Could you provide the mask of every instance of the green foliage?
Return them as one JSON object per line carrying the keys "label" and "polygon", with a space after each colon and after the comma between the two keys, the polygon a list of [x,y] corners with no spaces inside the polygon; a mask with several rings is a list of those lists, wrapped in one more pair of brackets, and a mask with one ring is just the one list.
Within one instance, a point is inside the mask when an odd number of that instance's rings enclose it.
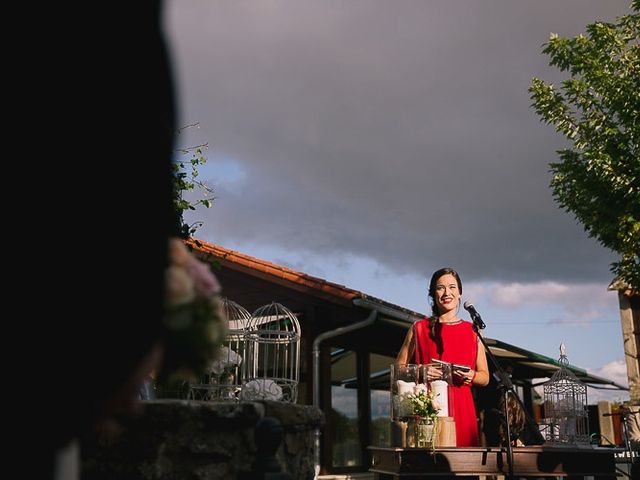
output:
{"label": "green foliage", "polygon": [[411,406],[412,414],[423,420],[428,420],[434,423],[440,409],[434,397],[433,391],[429,392],[425,390],[421,390],[414,394],[409,394],[407,398]]}
{"label": "green foliage", "polygon": [[[186,239],[191,237],[194,233],[202,224],[202,222],[197,222],[190,225],[184,222],[184,212],[188,210],[195,210],[200,204],[206,208],[210,208],[214,199],[212,189],[203,182],[198,179],[198,168],[206,163],[206,158],[201,149],[207,145],[202,145],[197,147],[189,148],[180,151],[189,158],[173,162],[173,175],[174,180],[173,195],[174,220],[176,223],[173,234]],[[194,191],[197,188],[203,192],[204,197],[194,201],[190,201],[186,197],[190,196],[190,192]]]}
{"label": "green foliage", "polygon": [[549,165],[552,173],[551,187],[554,197],[561,207],[575,215],[589,235],[606,247],[620,254],[621,260],[613,264],[611,271],[635,289],[640,289],[640,162],[638,146],[640,133],[640,0],[634,0],[631,6],[632,13],[618,18],[615,23],[596,22],[587,26],[587,36],[580,35],[574,38],[564,38],[552,33],[542,52],[550,57],[550,64],[570,74],[570,78],[561,82],[559,88],[534,77],[529,89],[533,107],[543,122],[551,125],[573,143],[572,148],[558,150],[560,161]]}

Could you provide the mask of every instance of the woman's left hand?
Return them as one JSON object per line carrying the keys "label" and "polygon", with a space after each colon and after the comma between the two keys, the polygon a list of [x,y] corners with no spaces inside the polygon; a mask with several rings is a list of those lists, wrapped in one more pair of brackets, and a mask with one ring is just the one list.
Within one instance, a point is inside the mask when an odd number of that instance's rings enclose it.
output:
{"label": "woman's left hand", "polygon": [[471,385],[472,383],[473,378],[475,374],[474,370],[470,369],[469,371],[465,372],[454,370],[454,374],[462,384],[467,385]]}

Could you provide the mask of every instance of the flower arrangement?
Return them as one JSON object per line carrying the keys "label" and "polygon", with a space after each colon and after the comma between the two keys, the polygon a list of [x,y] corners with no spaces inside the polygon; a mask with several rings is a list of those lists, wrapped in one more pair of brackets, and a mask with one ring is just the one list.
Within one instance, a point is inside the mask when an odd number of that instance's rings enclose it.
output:
{"label": "flower arrangement", "polygon": [[226,345],[223,345],[218,351],[216,357],[208,367],[208,374],[204,378],[204,383],[209,385],[209,390],[216,398],[224,400],[238,400],[241,386],[239,380],[240,367],[243,360],[240,355]]}
{"label": "flower arrangement", "polygon": [[407,446],[422,448],[431,444],[433,449],[434,445],[432,440],[437,428],[437,417],[441,407],[436,399],[437,394],[433,390],[429,391],[426,385],[412,382],[406,382],[398,380],[398,393],[393,396],[393,407],[399,419],[406,422],[414,427],[408,429]]}
{"label": "flower arrangement", "polygon": [[438,415],[440,408],[433,392],[428,392],[425,387],[424,389],[416,389],[416,392],[407,396],[408,401],[411,406],[413,415],[415,416],[418,421],[425,423],[434,423]]}
{"label": "flower arrangement", "polygon": [[242,364],[242,358],[238,353],[226,346],[222,346],[210,367],[211,374],[218,375],[223,379],[228,376],[238,367]]}
{"label": "flower arrangement", "polygon": [[221,289],[217,279],[208,266],[193,256],[181,239],[171,238],[169,245],[169,264],[166,273],[165,308],[164,326],[165,330],[163,368],[160,380],[175,377],[186,380],[192,380],[204,374],[218,357],[220,349],[226,337],[227,327],[219,294]]}
{"label": "flower arrangement", "polygon": [[425,384],[416,384],[413,382],[408,382],[398,381],[399,387],[398,394],[393,396],[394,408],[400,418],[406,419],[411,418],[418,418],[427,421],[434,421],[437,416],[440,409],[440,405],[436,399],[436,395],[433,391],[429,392]]}

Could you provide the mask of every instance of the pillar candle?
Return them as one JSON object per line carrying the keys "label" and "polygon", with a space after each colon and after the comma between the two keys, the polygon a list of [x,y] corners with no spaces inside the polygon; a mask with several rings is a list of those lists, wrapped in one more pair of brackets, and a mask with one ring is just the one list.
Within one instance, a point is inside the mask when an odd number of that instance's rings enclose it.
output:
{"label": "pillar candle", "polygon": [[446,381],[440,380],[436,380],[431,382],[431,386],[434,393],[434,398],[440,407],[438,414],[438,416],[443,417],[449,416],[448,405],[448,385]]}

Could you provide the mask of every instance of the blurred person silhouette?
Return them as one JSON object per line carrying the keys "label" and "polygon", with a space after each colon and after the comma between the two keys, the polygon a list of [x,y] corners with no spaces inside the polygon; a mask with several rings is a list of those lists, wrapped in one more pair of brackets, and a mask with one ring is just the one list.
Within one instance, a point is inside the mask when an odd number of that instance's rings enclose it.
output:
{"label": "blurred person silhouette", "polygon": [[[46,262],[44,281],[48,286],[46,347],[37,354],[41,368],[46,368],[49,394],[39,408],[36,421],[45,445],[43,463],[47,478],[74,479],[79,477],[78,439],[104,429],[110,430],[116,417],[137,412],[137,397],[141,382],[161,362],[164,283],[169,236],[177,229],[172,200],[172,156],[175,127],[174,100],[169,58],[161,27],[162,7],[160,0],[146,0],[136,5],[111,7],[104,5],[94,11],[76,11],[85,20],[56,24],[64,41],[53,35],[42,43],[42,50],[49,49],[60,68],[50,70],[51,85],[42,81],[52,102],[60,104],[55,110],[43,109],[46,134],[52,142],[48,150],[64,160],[54,165],[65,174],[62,179],[49,181],[56,187],[46,206],[58,220],[59,228],[50,232],[46,243],[51,260]],[[63,122],[61,114],[72,120]]]}

